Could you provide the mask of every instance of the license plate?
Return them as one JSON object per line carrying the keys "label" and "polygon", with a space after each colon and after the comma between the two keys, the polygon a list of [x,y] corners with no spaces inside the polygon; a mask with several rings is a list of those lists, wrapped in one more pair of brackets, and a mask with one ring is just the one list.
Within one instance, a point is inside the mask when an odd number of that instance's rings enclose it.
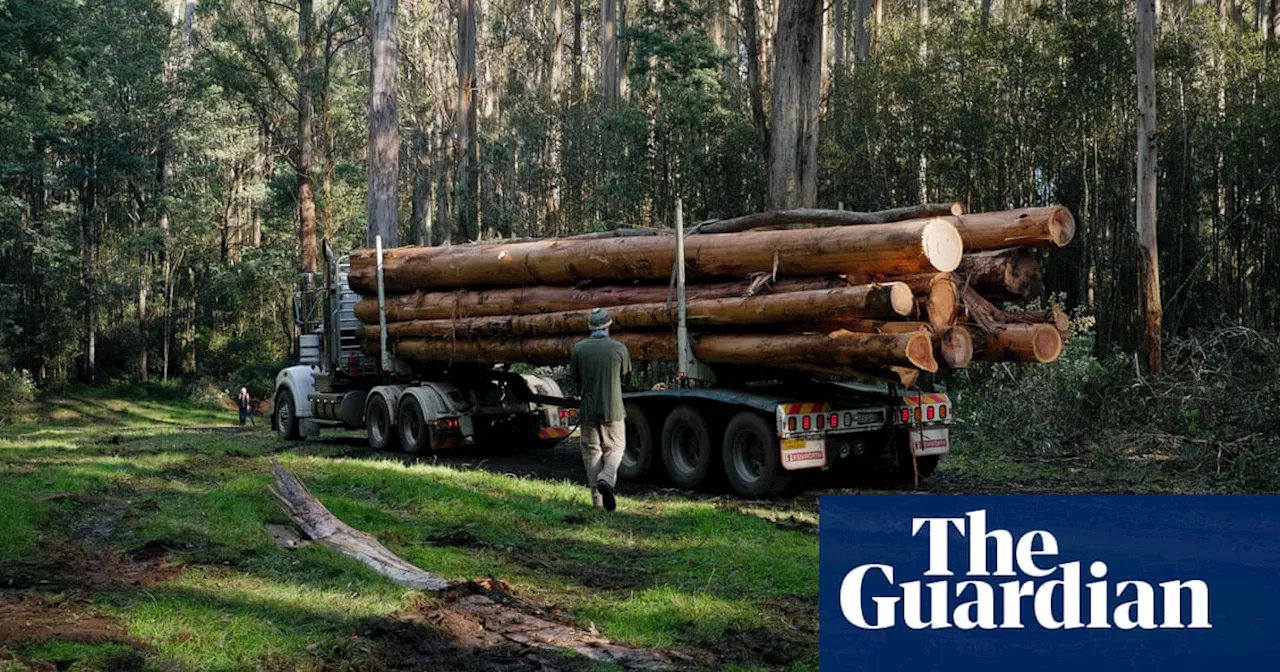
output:
{"label": "license plate", "polygon": [[910,447],[915,456],[920,457],[924,456],[941,455],[949,453],[949,428],[939,428],[919,430],[913,430],[909,431],[910,441]]}
{"label": "license plate", "polygon": [[781,443],[781,458],[783,469],[792,470],[822,467],[826,465],[825,440],[819,439],[791,438],[793,439],[783,439]]}

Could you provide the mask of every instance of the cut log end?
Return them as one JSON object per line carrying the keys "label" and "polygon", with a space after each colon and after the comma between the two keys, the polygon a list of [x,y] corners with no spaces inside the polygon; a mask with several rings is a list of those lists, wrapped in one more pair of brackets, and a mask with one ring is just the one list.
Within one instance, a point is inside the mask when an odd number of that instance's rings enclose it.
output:
{"label": "cut log end", "polygon": [[1043,324],[1033,325],[1032,332],[1032,353],[1034,360],[1040,363],[1049,363],[1055,361],[1060,355],[1063,343],[1060,332],[1054,327]]}
{"label": "cut log end", "polygon": [[1076,227],[1074,219],[1068,208],[1058,206],[1053,208],[1049,223],[1049,231],[1052,242],[1060,248],[1069,244],[1074,237]]}
{"label": "cut log end", "polygon": [[959,265],[963,257],[963,242],[960,234],[956,228],[946,220],[938,218],[932,220],[923,228],[921,236],[924,255],[937,270],[944,272],[954,271]]}
{"label": "cut log end", "polygon": [[914,332],[909,337],[906,349],[907,359],[918,369],[932,373],[938,371],[938,365],[933,353],[932,339],[926,332]]}
{"label": "cut log end", "polygon": [[942,332],[939,341],[939,349],[944,363],[950,368],[966,368],[972,359],[974,347],[971,334],[966,328],[959,326],[949,327]]}
{"label": "cut log end", "polygon": [[929,324],[936,329],[940,330],[948,327],[954,323],[959,305],[959,298],[956,285],[950,274],[937,274],[931,281],[928,293],[924,303],[924,308]]}
{"label": "cut log end", "polygon": [[910,315],[914,307],[914,297],[909,285],[901,282],[886,283],[890,304],[894,312],[902,316],[906,316]]}
{"label": "cut log end", "polygon": [[956,202],[951,204],[950,211],[950,215],[958,217],[964,215],[965,211],[963,206],[960,202]]}

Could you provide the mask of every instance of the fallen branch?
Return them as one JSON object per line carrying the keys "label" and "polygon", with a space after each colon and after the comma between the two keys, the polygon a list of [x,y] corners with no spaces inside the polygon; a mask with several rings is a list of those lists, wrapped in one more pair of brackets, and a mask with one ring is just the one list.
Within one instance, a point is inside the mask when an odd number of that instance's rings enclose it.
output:
{"label": "fallen branch", "polygon": [[500,581],[452,583],[398,557],[370,535],[349,526],[335,516],[273,457],[272,468],[276,485],[271,491],[281,501],[288,516],[315,542],[356,559],[399,585],[438,594],[455,610],[472,616],[487,630],[517,644],[545,651],[570,650],[590,660],[618,664],[630,669],[661,671],[688,668],[692,662],[692,658],[676,652],[633,648],[613,642],[603,636],[549,620],[495,600],[483,593],[492,592],[505,593]]}

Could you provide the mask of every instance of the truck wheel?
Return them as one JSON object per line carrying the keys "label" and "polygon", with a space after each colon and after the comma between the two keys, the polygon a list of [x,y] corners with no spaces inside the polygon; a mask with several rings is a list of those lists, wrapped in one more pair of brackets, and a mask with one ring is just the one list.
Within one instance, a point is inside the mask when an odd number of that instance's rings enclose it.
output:
{"label": "truck wheel", "polygon": [[371,397],[366,413],[366,423],[368,443],[371,449],[379,451],[394,450],[398,448],[398,436],[392,423],[390,411],[387,400],[381,396]]}
{"label": "truck wheel", "polygon": [[690,488],[698,486],[705,480],[713,459],[713,448],[707,423],[698,411],[688,406],[679,406],[672,410],[664,424],[662,436],[662,455],[667,474],[676,485]]}
{"label": "truck wheel", "polygon": [[722,448],[722,459],[725,473],[732,488],[739,495],[750,497],[759,497],[785,490],[792,478],[781,466],[780,452],[776,431],[764,417],[755,412],[743,411],[733,417],[726,427]]}
{"label": "truck wheel", "polygon": [[399,417],[398,432],[401,446],[406,453],[417,454],[430,450],[431,445],[431,430],[424,417],[419,403],[410,395],[406,395],[399,405]]}
{"label": "truck wheel", "polygon": [[626,403],[625,408],[625,451],[619,466],[618,477],[623,480],[635,480],[644,476],[650,469],[653,457],[653,440],[651,427],[646,416],[640,407],[633,403]]}
{"label": "truck wheel", "polygon": [[277,394],[275,402],[275,422],[278,434],[281,439],[290,441],[299,439],[298,422],[291,393],[286,388]]}

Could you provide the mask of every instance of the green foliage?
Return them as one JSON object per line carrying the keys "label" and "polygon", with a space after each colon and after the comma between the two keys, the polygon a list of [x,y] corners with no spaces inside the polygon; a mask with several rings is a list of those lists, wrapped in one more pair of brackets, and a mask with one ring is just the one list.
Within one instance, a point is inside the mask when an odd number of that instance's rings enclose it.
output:
{"label": "green foliage", "polygon": [[1059,361],[1049,366],[980,365],[956,381],[952,394],[957,410],[957,444],[962,452],[1017,462],[1063,465],[1103,472],[1139,464],[1149,477],[1163,474],[1202,482],[1200,489],[1270,492],[1280,480],[1280,418],[1274,411],[1280,387],[1275,371],[1280,370],[1280,339],[1237,326],[1166,341],[1166,373],[1156,380],[1138,375],[1133,357],[1114,351],[1101,359],[1093,354],[1093,333],[1078,334],[1069,344]]}

